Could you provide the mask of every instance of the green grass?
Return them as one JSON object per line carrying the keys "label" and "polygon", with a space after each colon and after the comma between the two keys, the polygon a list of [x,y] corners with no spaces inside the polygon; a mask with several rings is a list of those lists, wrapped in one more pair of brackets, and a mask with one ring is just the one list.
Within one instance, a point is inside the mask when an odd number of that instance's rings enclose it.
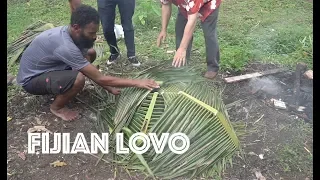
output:
{"label": "green grass", "polygon": [[17,93],[19,93],[22,89],[22,87],[20,86],[8,86],[7,91],[7,102],[8,104],[11,100],[11,99],[15,97]]}
{"label": "green grass", "polygon": [[[222,70],[229,70],[236,71],[240,70],[248,63],[252,61],[272,62],[290,67],[294,67],[297,61],[306,62],[311,69],[313,66],[313,4],[305,0],[283,0],[279,1],[273,0],[266,1],[260,0],[248,0],[246,1],[224,0],[221,6],[218,25],[218,33],[221,52],[221,66]],[[156,47],[156,39],[161,27],[160,7],[156,0],[139,0],[137,4],[134,17],[136,48],[137,54],[143,59],[163,61],[164,60],[172,60],[174,54],[167,54],[166,51],[175,49],[174,25],[177,8],[173,8],[174,11],[169,24],[167,42],[160,48]],[[67,0],[56,0],[52,1],[38,0],[31,0],[27,2],[23,0],[8,1],[8,11],[7,16],[8,24],[8,42],[12,41],[19,36],[22,31],[31,23],[39,19],[53,23],[57,26],[69,23],[70,14]],[[205,51],[203,33],[199,25],[194,34],[193,48],[198,50],[193,54],[192,60],[205,68]],[[126,48],[122,39],[119,45],[121,52],[125,55]],[[84,0],[83,3],[97,7],[95,0]],[[120,24],[120,17],[117,11],[116,23]]]}
{"label": "green grass", "polygon": [[286,143],[281,144],[276,151],[276,155],[283,172],[302,172],[311,175],[313,174],[313,134],[312,125],[306,123],[302,120],[297,120],[282,130],[282,137],[286,137]]}

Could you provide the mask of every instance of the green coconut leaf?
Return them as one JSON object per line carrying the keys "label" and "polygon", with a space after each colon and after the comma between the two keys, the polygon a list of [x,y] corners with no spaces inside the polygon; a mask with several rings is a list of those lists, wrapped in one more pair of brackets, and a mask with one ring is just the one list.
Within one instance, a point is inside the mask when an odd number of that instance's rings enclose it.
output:
{"label": "green coconut leaf", "polygon": [[37,36],[44,31],[49,29],[54,28],[54,25],[50,23],[46,23],[42,21],[37,21],[35,22],[26,28],[26,29],[21,35],[21,36],[14,41],[10,43],[7,47],[7,61],[8,67],[12,66],[15,62],[17,62],[20,56],[28,45],[34,40],[36,36]]}
{"label": "green coconut leaf", "polygon": [[[162,82],[160,89],[156,92],[151,92],[146,90],[135,88],[127,88],[123,90],[113,109],[115,111],[112,117],[112,122],[108,121],[109,126],[112,126],[112,138],[115,139],[115,133],[123,131],[126,135],[124,138],[124,147],[129,147],[129,140],[130,134],[139,132],[148,133],[156,133],[159,138],[162,133],[174,133],[178,132],[185,133],[188,137],[190,141],[190,148],[183,154],[176,154],[171,151],[166,143],[162,153],[157,154],[152,145],[146,153],[138,156],[132,152],[124,155],[115,153],[114,144],[111,143],[114,160],[127,169],[137,169],[150,175],[164,179],[174,179],[182,176],[193,177],[218,177],[227,168],[227,164],[232,162],[232,158],[237,151],[241,150],[240,143],[237,134],[232,125],[225,106],[222,99],[222,91],[217,87],[209,86],[205,80],[199,76],[195,70],[190,68],[171,69],[163,68],[163,66],[158,66],[140,74],[137,78],[151,78]],[[100,91],[99,97],[106,100],[108,96],[105,92]],[[180,141],[176,141],[176,146],[182,145]],[[138,141],[138,146],[142,143]]]}

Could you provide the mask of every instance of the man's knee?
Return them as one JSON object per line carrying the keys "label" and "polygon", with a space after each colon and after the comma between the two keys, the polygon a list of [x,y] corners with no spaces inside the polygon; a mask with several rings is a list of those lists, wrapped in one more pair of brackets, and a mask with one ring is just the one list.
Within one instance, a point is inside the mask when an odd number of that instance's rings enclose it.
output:
{"label": "man's knee", "polygon": [[125,31],[133,31],[134,29],[132,20],[132,16],[128,16],[128,14],[126,17],[124,14],[122,18],[121,16],[121,24],[124,32]]}
{"label": "man's knee", "polygon": [[74,83],[73,88],[78,90],[82,90],[85,84],[85,77],[80,71],[77,75],[76,79]]}
{"label": "man's knee", "polygon": [[95,50],[92,48],[90,49],[89,49],[87,53],[88,59],[89,62],[92,63],[93,63],[96,58],[97,55]]}
{"label": "man's knee", "polygon": [[134,30],[133,25],[131,20],[127,20],[122,24],[123,30],[124,32],[129,31],[133,31]]}

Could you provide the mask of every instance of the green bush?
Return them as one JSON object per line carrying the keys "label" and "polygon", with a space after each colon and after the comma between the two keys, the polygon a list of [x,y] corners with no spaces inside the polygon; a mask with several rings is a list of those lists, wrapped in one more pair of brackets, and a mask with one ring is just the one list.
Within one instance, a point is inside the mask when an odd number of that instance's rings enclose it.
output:
{"label": "green bush", "polygon": [[153,0],[144,0],[142,1],[137,1],[135,12],[133,19],[135,25],[142,29],[149,29],[155,27],[160,27],[161,25],[161,5],[160,3]]}
{"label": "green bush", "polygon": [[243,69],[252,57],[250,52],[247,48],[240,46],[228,46],[224,47],[221,47],[220,51],[221,55],[220,54],[221,60],[220,64],[221,68],[221,69],[226,70],[239,71]]}

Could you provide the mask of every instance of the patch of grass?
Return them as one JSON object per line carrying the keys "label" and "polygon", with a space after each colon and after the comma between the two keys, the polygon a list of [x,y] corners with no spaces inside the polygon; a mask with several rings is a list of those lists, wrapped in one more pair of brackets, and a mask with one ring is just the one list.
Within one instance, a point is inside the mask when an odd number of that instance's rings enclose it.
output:
{"label": "patch of grass", "polygon": [[[262,60],[267,61],[271,61],[276,63],[281,64],[287,65],[291,67],[295,67],[295,63],[299,61],[306,62],[311,69],[313,65],[313,41],[312,30],[301,26],[290,26],[282,27],[279,25],[277,29],[268,29],[264,28],[259,30],[261,32],[251,36],[251,41],[255,48],[252,52],[257,58],[266,57]],[[261,34],[265,34],[262,37]]]}
{"label": "patch of grass", "polygon": [[247,51],[246,47],[236,46],[227,46],[221,48],[221,54],[223,54],[223,56],[221,56],[221,69],[236,71],[241,71],[243,67],[245,67],[251,58],[252,55]]}
{"label": "patch of grass", "polygon": [[[70,20],[70,10],[69,5],[67,0],[55,0],[51,1],[39,0],[31,0],[27,2],[22,0],[15,3],[8,3],[7,12],[7,24],[8,38],[8,42],[10,42],[17,38],[23,31],[27,27],[38,19],[48,22],[52,23],[57,26],[64,25],[68,24]],[[96,1],[92,0],[87,0],[83,3],[96,7]]]}
{"label": "patch of grass", "polygon": [[16,76],[18,74],[19,64],[20,63],[15,63],[17,64],[13,64],[10,68],[9,66],[8,71],[9,72],[14,76]]}
{"label": "patch of grass", "polygon": [[302,172],[312,176],[313,172],[313,154],[312,156],[313,150],[313,140],[312,127],[310,124],[306,123],[302,120],[297,120],[289,126],[283,129],[283,133],[287,134],[288,138],[287,142],[279,147],[276,153],[278,161],[279,161],[283,171],[286,172]]}
{"label": "patch of grass", "polygon": [[[246,64],[252,60],[257,60],[265,62],[272,62],[285,65],[290,67],[294,67],[297,61],[302,61],[307,63],[312,69],[313,49],[313,16],[312,12],[313,8],[313,4],[307,1],[295,0],[284,0],[280,1],[272,0],[268,1],[258,0],[239,1],[233,0],[224,0],[221,5],[218,22],[218,35],[221,52],[221,70],[241,70]],[[142,0],[137,2],[134,16],[135,38],[137,55],[147,61],[149,59],[161,61],[173,59],[174,54],[167,54],[166,51],[175,49],[175,43],[174,30],[177,8],[173,6],[173,13],[168,28],[167,42],[160,48],[156,47],[156,40],[161,27],[161,18],[160,14],[161,10],[159,2],[155,0]],[[10,42],[19,36],[24,29],[30,24],[38,19],[53,23],[55,26],[69,24],[70,12],[67,0],[43,1],[45,0],[30,0],[29,2],[21,0],[16,0],[8,3],[8,42]],[[205,67],[205,49],[202,28],[198,25],[194,35],[193,49],[197,49],[197,53],[193,54],[192,61]],[[119,44],[120,51],[125,54],[126,49],[123,39]],[[87,0],[83,2],[97,8],[96,0]],[[117,8],[116,23],[120,24],[120,16]],[[106,48],[106,59],[108,55],[108,48]]]}
{"label": "patch of grass", "polygon": [[13,97],[15,97],[15,95],[19,93],[22,89],[22,87],[20,86],[11,85],[7,87],[7,103],[10,102]]}
{"label": "patch of grass", "polygon": [[[313,54],[312,49],[312,42],[302,48],[301,42],[306,37],[312,36],[312,4],[307,1],[289,0],[277,1],[273,0],[269,1],[242,1],[228,0],[223,2],[220,13],[219,26],[219,38],[221,46],[239,46],[247,53],[256,60],[259,60],[265,62],[273,62],[278,64],[282,64],[287,66],[294,67],[296,62],[301,61],[308,63],[310,68],[313,66],[312,61]],[[221,58],[227,55],[222,53]],[[238,61],[246,61],[239,58]],[[236,52],[239,48],[235,48]]]}

